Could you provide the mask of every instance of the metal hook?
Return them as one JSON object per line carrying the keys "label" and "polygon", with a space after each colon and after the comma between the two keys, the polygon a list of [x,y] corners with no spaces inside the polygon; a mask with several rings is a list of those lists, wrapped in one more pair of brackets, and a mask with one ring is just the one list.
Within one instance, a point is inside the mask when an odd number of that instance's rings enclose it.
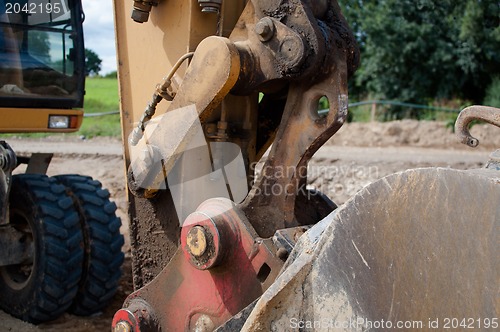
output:
{"label": "metal hook", "polygon": [[455,131],[461,143],[465,144],[471,147],[477,147],[479,143],[479,140],[475,138],[470,134],[469,129],[469,124],[474,120],[481,120],[496,126],[500,128],[500,109],[486,106],[470,106],[461,111],[456,121],[455,126]]}

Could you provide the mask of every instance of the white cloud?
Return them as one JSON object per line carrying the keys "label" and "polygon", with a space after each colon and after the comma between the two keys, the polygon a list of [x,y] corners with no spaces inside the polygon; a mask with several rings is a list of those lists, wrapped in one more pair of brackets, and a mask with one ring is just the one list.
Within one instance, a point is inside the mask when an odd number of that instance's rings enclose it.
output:
{"label": "white cloud", "polygon": [[105,74],[110,72],[116,70],[116,54],[114,28],[114,20],[112,0],[82,0],[83,8],[85,15],[85,20],[83,25],[85,42],[85,47],[92,50],[97,53],[102,60],[103,60],[101,74]]}

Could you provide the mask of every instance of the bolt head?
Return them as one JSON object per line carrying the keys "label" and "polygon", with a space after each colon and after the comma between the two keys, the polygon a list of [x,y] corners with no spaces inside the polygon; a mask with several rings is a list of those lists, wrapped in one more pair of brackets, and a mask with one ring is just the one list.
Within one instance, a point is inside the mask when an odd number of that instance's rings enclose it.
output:
{"label": "bolt head", "polygon": [[206,270],[221,264],[224,260],[227,252],[225,248],[234,242],[231,239],[230,226],[225,225],[228,223],[220,216],[212,216],[211,206],[208,206],[208,210],[198,210],[188,216],[184,222],[181,231],[181,247],[185,257],[190,263],[194,267],[200,270]]}
{"label": "bolt head", "polygon": [[143,23],[148,21],[149,17],[149,12],[140,10],[138,9],[133,9],[132,12],[131,17],[135,22],[139,23]]}
{"label": "bolt head", "polygon": [[258,22],[255,27],[255,32],[259,35],[264,35],[268,34],[271,30],[269,26],[263,22]]}
{"label": "bolt head", "polygon": [[216,326],[215,325],[211,318],[207,315],[203,314],[197,320],[195,324],[195,331],[205,332],[212,331],[214,330]]}
{"label": "bolt head", "polygon": [[269,40],[273,37],[274,33],[274,24],[272,20],[268,17],[264,17],[256,24],[254,30],[257,35],[258,35],[260,40],[264,42]]}
{"label": "bolt head", "polygon": [[124,321],[119,321],[115,326],[113,329],[113,332],[133,332],[131,325],[128,322]]}
{"label": "bolt head", "polygon": [[207,248],[207,236],[203,227],[199,226],[195,226],[188,232],[187,237],[187,249],[192,255],[196,257],[200,257],[206,252]]}
{"label": "bolt head", "polygon": [[291,37],[286,37],[281,41],[280,48],[280,54],[283,59],[289,67],[294,68],[300,66],[303,62],[305,58],[305,47],[302,40],[298,37],[290,36]]}

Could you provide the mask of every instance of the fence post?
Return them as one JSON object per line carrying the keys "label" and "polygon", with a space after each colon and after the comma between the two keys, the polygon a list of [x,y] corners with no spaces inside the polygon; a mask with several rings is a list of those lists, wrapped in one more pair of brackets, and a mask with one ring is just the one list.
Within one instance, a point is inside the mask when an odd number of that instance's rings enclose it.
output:
{"label": "fence post", "polygon": [[373,102],[371,108],[371,122],[375,122],[376,116],[376,106],[377,106],[376,102]]}

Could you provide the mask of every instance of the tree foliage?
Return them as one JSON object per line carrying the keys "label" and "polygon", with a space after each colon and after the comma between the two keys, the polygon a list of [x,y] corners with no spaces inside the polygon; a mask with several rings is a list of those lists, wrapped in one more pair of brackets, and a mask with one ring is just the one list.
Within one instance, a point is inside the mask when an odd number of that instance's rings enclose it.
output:
{"label": "tree foliage", "polygon": [[44,31],[40,31],[32,30],[34,31],[29,31],[28,38],[29,50],[31,54],[36,56],[42,59],[46,62],[50,62],[50,47],[49,34]]}
{"label": "tree foliage", "polygon": [[104,78],[109,78],[116,79],[117,77],[117,71],[115,70],[116,71],[112,71],[108,73],[105,76],[104,74]]}
{"label": "tree foliage", "polygon": [[339,0],[342,10],[355,34],[361,49],[361,66],[357,73],[351,86],[354,93],[358,98],[368,94],[378,98],[395,99],[407,102],[427,103],[431,100],[459,98],[481,103],[494,75],[500,74],[500,1],[494,0]]}
{"label": "tree foliage", "polygon": [[97,76],[101,70],[101,67],[102,61],[97,54],[93,51],[89,49],[85,49],[85,66],[86,76]]}
{"label": "tree foliage", "polygon": [[496,76],[493,80],[486,92],[486,95],[483,104],[489,106],[500,108],[500,76]]}

